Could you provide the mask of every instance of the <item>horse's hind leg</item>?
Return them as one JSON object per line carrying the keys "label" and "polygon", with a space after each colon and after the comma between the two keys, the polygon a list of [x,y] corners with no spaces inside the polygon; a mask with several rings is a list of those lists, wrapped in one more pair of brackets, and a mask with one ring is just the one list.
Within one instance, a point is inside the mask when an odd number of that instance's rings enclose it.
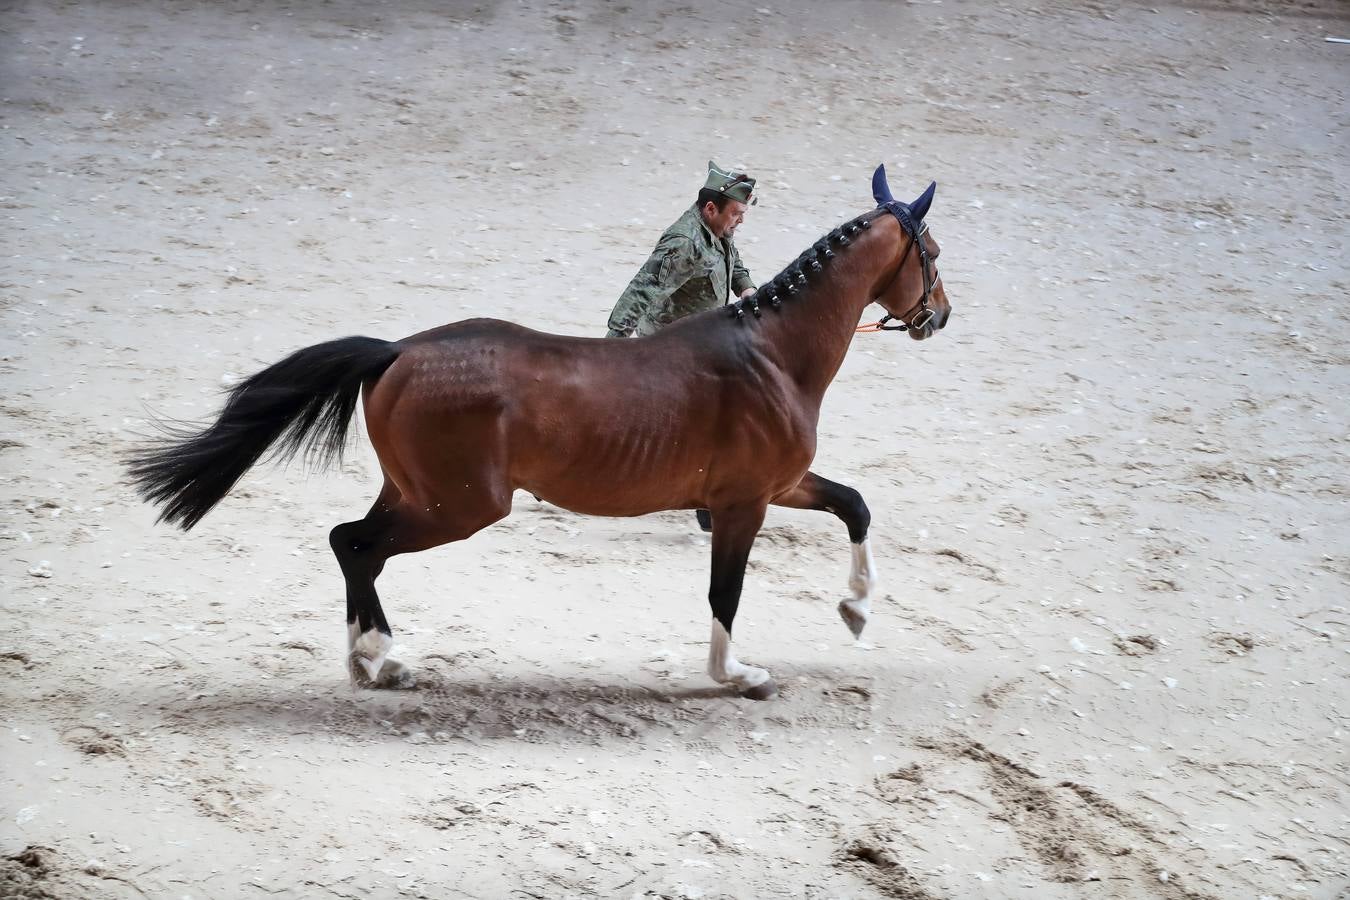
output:
{"label": "horse's hind leg", "polygon": [[364,686],[397,688],[413,686],[411,675],[400,662],[387,658],[392,642],[392,633],[384,614],[374,584],[390,554],[384,552],[392,531],[398,527],[400,517],[396,511],[401,498],[387,485],[364,519],[337,525],[330,533],[330,544],[342,570],[346,586],[349,669],[354,683]]}
{"label": "horse's hind leg", "polygon": [[346,584],[350,675],[358,686],[381,688],[404,688],[413,686],[413,676],[403,664],[388,657],[393,642],[391,629],[383,612],[374,583],[390,556],[427,549],[466,537],[503,517],[509,509],[509,492],[485,502],[461,503],[453,511],[436,504],[430,507],[414,507],[388,485],[364,519],[335,526],[330,535],[330,544],[340,564]]}
{"label": "horse's hind leg", "polygon": [[852,548],[852,564],[848,584],[853,596],[838,605],[839,614],[855,638],[859,639],[871,613],[871,597],[876,588],[878,579],[868,540],[871,513],[857,490],[808,472],[795,488],[773,500],[773,504],[792,508],[811,509],[831,512],[844,522],[848,530]]}

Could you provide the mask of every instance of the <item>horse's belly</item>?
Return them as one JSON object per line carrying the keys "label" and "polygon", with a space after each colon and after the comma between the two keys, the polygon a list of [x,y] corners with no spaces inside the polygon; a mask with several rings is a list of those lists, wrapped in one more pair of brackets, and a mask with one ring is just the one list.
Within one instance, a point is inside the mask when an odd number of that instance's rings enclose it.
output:
{"label": "horse's belly", "polygon": [[601,459],[588,461],[585,457],[569,460],[565,466],[555,457],[552,464],[533,465],[515,473],[515,485],[557,506],[584,514],[603,516],[635,516],[668,509],[692,508],[703,505],[706,490],[705,473],[698,467],[673,466],[662,460],[650,460],[646,466],[611,462],[607,464]]}
{"label": "horse's belly", "polygon": [[575,491],[566,488],[551,490],[547,488],[534,489],[528,487],[524,489],[550,504],[579,514],[609,517],[633,517],[669,509],[688,509],[700,506],[699,502],[686,499],[678,499],[673,495],[662,496],[629,494],[619,495],[611,493]]}

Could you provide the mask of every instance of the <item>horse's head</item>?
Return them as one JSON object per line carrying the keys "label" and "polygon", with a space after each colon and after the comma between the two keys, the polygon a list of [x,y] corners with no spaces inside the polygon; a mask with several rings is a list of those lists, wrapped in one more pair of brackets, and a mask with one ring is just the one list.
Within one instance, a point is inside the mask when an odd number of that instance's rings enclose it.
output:
{"label": "horse's head", "polygon": [[874,300],[886,310],[888,318],[899,320],[914,340],[923,340],[945,326],[952,310],[935,263],[941,251],[924,220],[932,201],[936,187],[935,181],[912,203],[903,203],[895,200],[887,184],[884,166],[879,166],[873,176],[873,192],[879,206],[896,217],[902,229],[902,244],[896,249],[900,256],[900,263],[896,275]]}

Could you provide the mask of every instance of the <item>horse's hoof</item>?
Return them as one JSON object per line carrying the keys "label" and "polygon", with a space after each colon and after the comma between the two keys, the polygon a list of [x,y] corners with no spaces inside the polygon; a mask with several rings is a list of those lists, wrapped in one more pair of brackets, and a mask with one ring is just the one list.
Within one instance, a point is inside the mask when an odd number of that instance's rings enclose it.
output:
{"label": "horse's hoof", "polygon": [[372,686],[379,689],[394,690],[410,690],[416,687],[416,678],[412,670],[401,662],[394,660],[386,660]]}
{"label": "horse's hoof", "polygon": [[381,690],[409,690],[416,687],[416,679],[412,670],[398,660],[386,659],[375,676],[371,677],[361,659],[353,658],[350,668],[353,684],[359,688]]}
{"label": "horse's hoof", "polygon": [[761,701],[770,699],[778,694],[778,689],[772,677],[761,684],[751,688],[742,691],[741,696],[747,699]]}
{"label": "horse's hoof", "polygon": [[855,639],[859,640],[868,620],[868,615],[854,605],[854,601],[845,600],[840,602],[838,606],[838,612]]}

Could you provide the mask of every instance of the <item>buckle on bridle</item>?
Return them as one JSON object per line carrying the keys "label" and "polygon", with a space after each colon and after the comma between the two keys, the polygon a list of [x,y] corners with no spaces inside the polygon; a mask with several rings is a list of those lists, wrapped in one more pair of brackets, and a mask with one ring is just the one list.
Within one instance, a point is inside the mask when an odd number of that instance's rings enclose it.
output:
{"label": "buckle on bridle", "polygon": [[923,329],[931,322],[934,317],[934,311],[930,308],[926,306],[913,318],[908,327],[915,329]]}

